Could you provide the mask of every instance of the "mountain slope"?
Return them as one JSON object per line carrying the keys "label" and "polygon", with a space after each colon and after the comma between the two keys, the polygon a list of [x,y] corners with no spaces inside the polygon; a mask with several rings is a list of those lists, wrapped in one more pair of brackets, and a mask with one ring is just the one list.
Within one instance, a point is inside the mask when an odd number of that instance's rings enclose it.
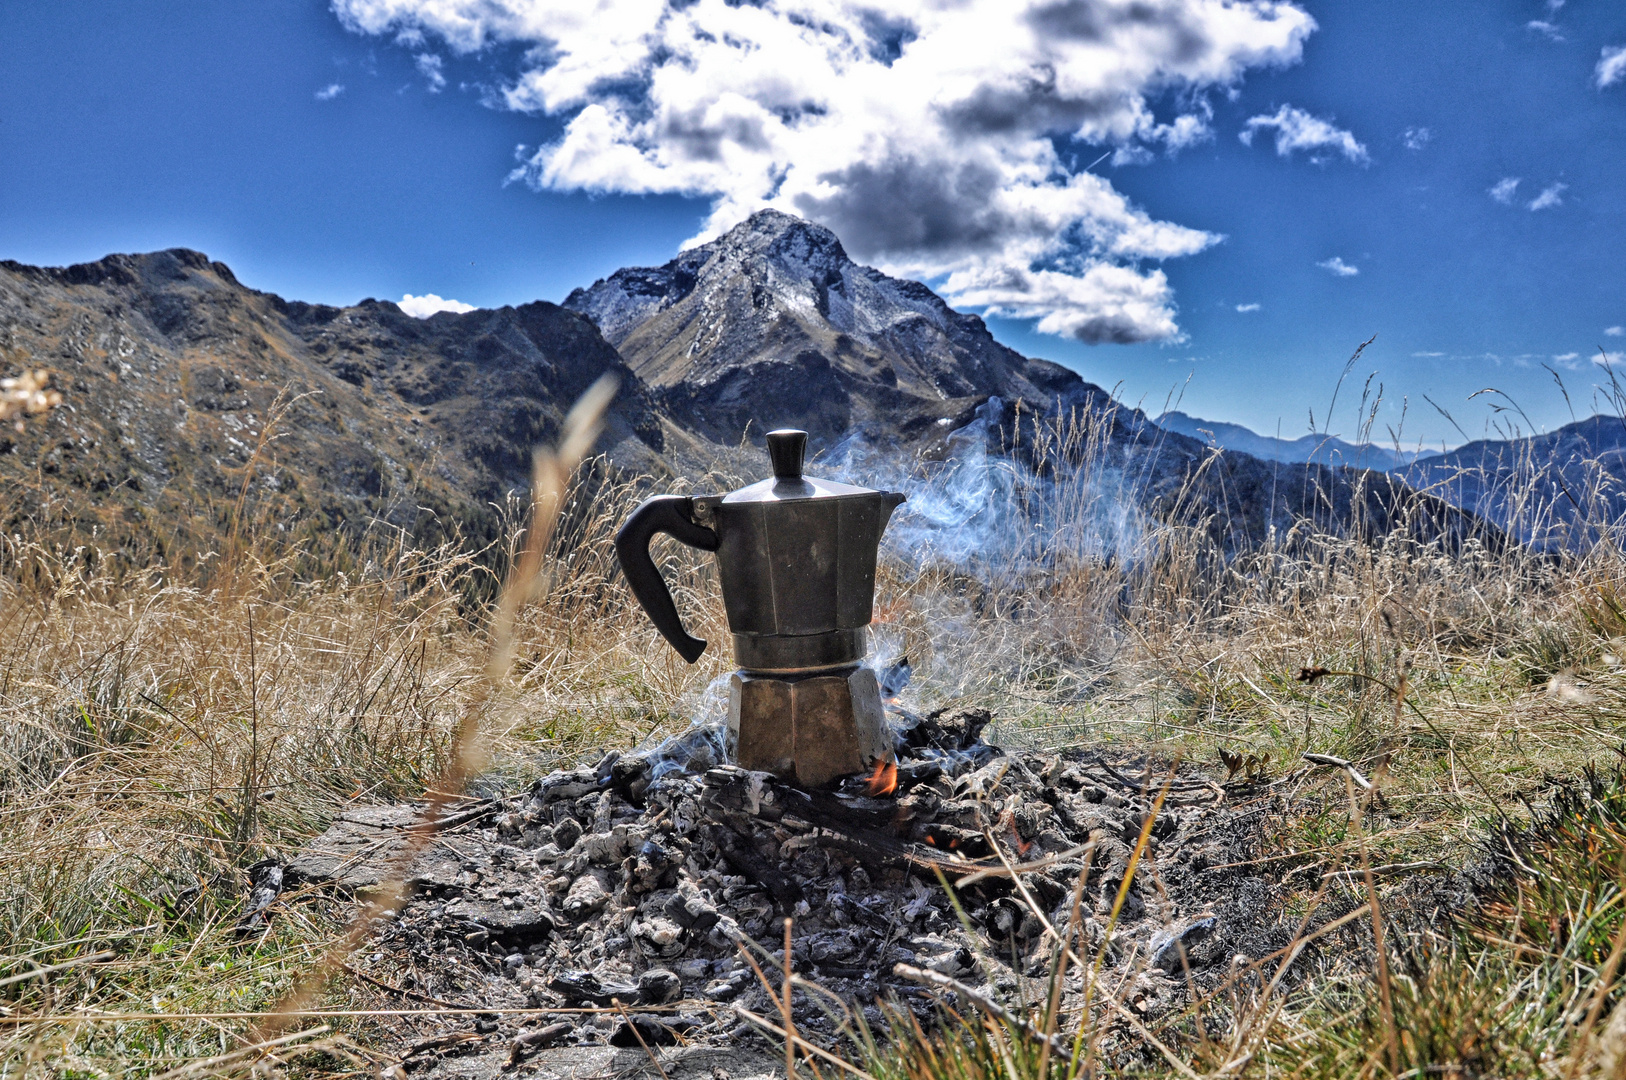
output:
{"label": "mountain slope", "polygon": [[587,321],[550,303],[414,320],[389,303],[368,302],[342,309],[289,302],[242,286],[225,266],[191,250],[170,250],[51,270],[0,262],[0,367],[47,366],[57,371],[66,407],[0,438],[0,514],[9,533],[30,518],[55,537],[219,551],[230,535],[256,521],[322,546],[379,522],[429,541],[451,531],[492,536],[492,503],[527,481],[530,447],[553,431],[574,398],[604,371],[624,379],[604,445],[631,467],[649,466],[661,444],[661,430],[642,385]]}
{"label": "mountain slope", "polygon": [[1504,440],[1475,440],[1445,454],[1428,456],[1393,471],[1410,485],[1439,495],[1456,505],[1496,522],[1526,541],[1552,546],[1583,545],[1626,516],[1626,424],[1620,417],[1597,415],[1540,435]]}
{"label": "mountain slope", "polygon": [[[1268,462],[1244,453],[1213,454],[1204,441],[1161,429],[1065,367],[1021,355],[995,341],[980,318],[955,312],[921,283],[899,280],[851,262],[833,232],[786,214],[764,210],[709,244],[694,248],[661,267],[625,269],[569,295],[564,304],[589,316],[639,375],[675,424],[726,446],[782,425],[805,427],[813,436],[810,451],[827,450],[846,437],[932,456],[950,453],[947,437],[983,413],[990,450],[1030,451],[1034,415],[1070,418],[1092,428],[1100,465],[1123,473],[1132,499],[1152,515],[1198,522],[1234,551],[1289,535],[1297,521],[1312,520],[1323,530],[1384,532],[1401,526],[1424,538],[1467,536],[1480,524],[1380,473]],[[1004,403],[990,415],[984,404],[997,396]],[[1016,431],[1020,407],[1025,434]]]}
{"label": "mountain slope", "polygon": [[[854,437],[886,452],[944,458],[965,446],[949,436],[981,415],[987,448],[1034,462],[1034,414],[1047,413],[1091,427],[1096,465],[1125,476],[1124,495],[1152,516],[1197,523],[1234,551],[1282,538],[1306,518],[1327,531],[1408,529],[1422,538],[1460,538],[1480,530],[1479,522],[1380,473],[1263,461],[1160,429],[1068,370],[997,345],[979,318],[955,313],[926,287],[853,265],[830,232],[781,214],[760,214],[717,241],[653,270],[626,270],[570,296],[572,310],[547,303],[413,319],[385,301],[339,308],[293,302],[243,287],[224,265],[182,249],[51,270],[0,262],[0,366],[55,368],[68,404],[0,444],[0,524],[9,533],[27,526],[56,541],[119,548],[138,566],[154,548],[177,561],[227,550],[241,533],[269,528],[314,548],[343,548],[346,538],[379,526],[423,544],[454,535],[477,544],[498,535],[494,505],[527,483],[530,448],[555,433],[564,409],[600,374],[613,372],[623,381],[601,447],[624,473],[704,472],[745,434],[793,423],[811,430],[814,455]],[[764,464],[754,451],[740,466],[749,473]]]}
{"label": "mountain slope", "polygon": [[1042,410],[1105,402],[1107,395],[1059,365],[1027,358],[996,342],[979,317],[955,312],[926,286],[854,264],[830,230],[776,211],[761,211],[717,240],[687,251],[661,267],[625,269],[569,295],[564,306],[588,315],[678,422],[720,443],[736,444],[748,427],[757,435],[776,426],[802,426],[819,438],[831,438],[855,427],[873,434],[917,433],[940,417],[968,418],[974,405],[994,394]]}

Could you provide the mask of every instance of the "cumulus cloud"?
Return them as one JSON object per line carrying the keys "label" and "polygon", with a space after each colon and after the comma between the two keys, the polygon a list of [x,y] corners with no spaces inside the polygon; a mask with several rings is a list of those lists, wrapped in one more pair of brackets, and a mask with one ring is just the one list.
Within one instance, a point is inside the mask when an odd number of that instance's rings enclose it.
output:
{"label": "cumulus cloud", "polygon": [[1341,257],[1335,257],[1316,263],[1318,267],[1325,269],[1339,277],[1349,277],[1358,275],[1360,271],[1358,267],[1345,263]]}
{"label": "cumulus cloud", "polygon": [[1329,152],[1340,153],[1350,161],[1365,164],[1369,159],[1366,147],[1357,140],[1351,132],[1337,128],[1329,121],[1318,118],[1303,110],[1283,104],[1274,115],[1256,115],[1247,120],[1239,137],[1246,144],[1251,145],[1255,135],[1262,130],[1273,130],[1278,156],[1289,156],[1295,151],[1309,151],[1312,160],[1325,161]]}
{"label": "cumulus cloud", "polygon": [[1526,30],[1544,35],[1550,41],[1561,44],[1567,40],[1561,29],[1553,22],[1546,20],[1532,20],[1526,23]]}
{"label": "cumulus cloud", "polygon": [[1235,310],[1239,313],[1251,313],[1261,310],[1261,304],[1257,302],[1253,303],[1239,304],[1235,306]]}
{"label": "cumulus cloud", "polygon": [[1426,127],[1408,127],[1401,135],[1401,140],[1406,149],[1416,152],[1421,150],[1432,140],[1432,133],[1430,129]]}
{"label": "cumulus cloud", "polygon": [[1594,70],[1595,85],[1599,90],[1608,87],[1626,79],[1626,45],[1604,47],[1601,52],[1601,57]]}
{"label": "cumulus cloud", "polygon": [[1567,189],[1568,185],[1561,182],[1555,182],[1542,190],[1528,205],[1528,210],[1537,211],[1559,207],[1563,203],[1562,194]]}
{"label": "cumulus cloud", "polygon": [[344,92],[346,88],[341,84],[336,82],[316,91],[314,95],[317,101],[328,101],[332,100]]}
{"label": "cumulus cloud", "polygon": [[405,294],[398,305],[403,312],[417,318],[427,318],[439,312],[448,311],[456,313],[462,313],[475,310],[475,306],[452,299],[446,299],[432,293],[427,293],[421,296]]}
{"label": "cumulus cloud", "polygon": [[1436,358],[1443,357],[1446,353],[1437,351],[1420,351],[1410,354],[1415,358]]}
{"label": "cumulus cloud", "polygon": [[833,228],[854,255],[890,271],[939,281],[950,302],[1039,319],[1040,329],[1093,342],[1177,339],[1172,292],[1153,262],[1199,252],[1222,239],[1212,233],[1156,219],[1083,165],[1102,151],[1122,151],[1122,163],[1177,151],[1212,137],[1210,95],[1234,88],[1250,69],[1295,64],[1316,23],[1290,0],[955,0],[756,0],[599,0],[334,0],[335,11],[353,31],[385,36],[416,33],[462,55],[490,48],[497,62],[516,64],[494,96],[500,107],[563,118],[563,135],[529,154],[513,176],[543,190],[677,194],[712,199],[712,212],[693,243],[711,238],[766,206],[792,212]]}
{"label": "cumulus cloud", "polygon": [[428,88],[431,93],[438,93],[444,88],[446,81],[443,72],[443,58],[437,54],[429,53],[422,53],[415,56],[416,67],[419,72],[428,82]]}
{"label": "cumulus cloud", "polygon": [[1618,337],[1626,334],[1626,327],[1617,325],[1606,328],[1603,332],[1606,336]]}
{"label": "cumulus cloud", "polygon": [[1505,204],[1511,204],[1522,178],[1512,177],[1505,177],[1488,189],[1488,193],[1493,200]]}

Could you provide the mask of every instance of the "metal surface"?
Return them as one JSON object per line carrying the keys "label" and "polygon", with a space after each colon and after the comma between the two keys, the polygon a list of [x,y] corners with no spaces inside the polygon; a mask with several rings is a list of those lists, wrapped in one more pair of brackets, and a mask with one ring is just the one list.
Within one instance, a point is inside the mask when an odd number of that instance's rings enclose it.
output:
{"label": "metal surface", "polygon": [[[716,551],[725,609],[738,648],[746,641],[745,654],[736,653],[741,667],[754,667],[747,656],[799,656],[801,646],[765,642],[770,637],[810,638],[839,631],[860,631],[872,621],[877,546],[892,512],[906,498],[902,493],[875,491],[801,475],[806,433],[782,429],[766,436],[776,476],[726,495],[691,499],[668,495],[646,501],[630,516],[616,540],[618,556],[631,589],[662,634],[692,664],[706,645],[687,633],[647,550],[654,533],[664,532],[689,545]],[[847,663],[856,658],[837,651],[827,663]],[[806,656],[826,646],[808,642]],[[810,665],[774,661],[774,667]]]}
{"label": "metal surface", "polygon": [[797,672],[856,664],[863,658],[867,647],[867,632],[862,628],[852,630],[837,630],[819,634],[794,636],[733,634],[736,660],[740,667],[754,671],[773,672]]}
{"label": "metal surface", "polygon": [[876,677],[870,668],[849,667],[798,678],[739,672],[730,679],[729,725],[735,760],[742,768],[769,772],[809,788],[822,786],[841,777],[870,770],[876,762],[893,759]]}

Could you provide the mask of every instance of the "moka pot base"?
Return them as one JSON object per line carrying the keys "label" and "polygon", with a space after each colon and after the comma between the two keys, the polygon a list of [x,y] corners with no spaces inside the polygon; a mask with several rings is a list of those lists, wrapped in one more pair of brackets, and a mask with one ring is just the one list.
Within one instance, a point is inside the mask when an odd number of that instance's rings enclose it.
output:
{"label": "moka pot base", "polygon": [[736,764],[745,769],[770,773],[806,789],[817,788],[843,776],[872,770],[877,762],[892,759],[892,747],[876,677],[870,668],[849,665],[793,672],[737,671],[730,679],[728,724]]}

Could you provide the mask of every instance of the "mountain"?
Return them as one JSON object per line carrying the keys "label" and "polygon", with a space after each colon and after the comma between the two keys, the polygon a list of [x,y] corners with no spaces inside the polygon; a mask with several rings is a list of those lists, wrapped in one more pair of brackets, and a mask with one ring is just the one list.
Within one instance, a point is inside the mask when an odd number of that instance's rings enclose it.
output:
{"label": "mountain", "polygon": [[[815,454],[856,439],[881,452],[940,458],[964,452],[966,430],[979,431],[988,449],[1046,469],[1058,465],[1033,449],[1036,413],[1077,422],[1096,467],[1119,474],[1141,513],[1196,523],[1231,551],[1286,537],[1306,518],[1322,529],[1384,531],[1402,525],[1423,539],[1483,534],[1482,523],[1384,473],[1213,453],[1204,442],[1160,428],[1066,368],[999,346],[979,317],[956,313],[926,287],[853,264],[829,230],[767,211],[661,267],[622,270],[555,305],[546,302],[418,319],[375,299],[344,308],[300,303],[242,286],[226,266],[187,249],[123,256],[59,269],[0,263],[0,366],[54,368],[68,404],[0,441],[0,527],[113,550],[138,566],[154,553],[183,562],[229,549],[241,534],[267,530],[334,552],[369,530],[427,545],[450,537],[477,546],[501,534],[497,505],[526,486],[530,447],[553,436],[567,407],[597,376],[613,372],[622,382],[600,448],[620,476],[700,475],[734,448],[778,425],[807,427]],[[762,468],[756,451],[739,459],[743,471]]]}
{"label": "mountain", "polygon": [[414,319],[390,303],[368,300],[347,309],[292,302],[242,286],[227,267],[193,251],[179,249],[54,269],[0,262],[0,366],[54,368],[67,403],[55,413],[0,436],[0,522],[9,533],[31,518],[58,537],[110,547],[131,543],[189,552],[217,550],[232,534],[258,520],[321,547],[377,525],[404,530],[424,543],[455,533],[477,540],[496,535],[493,504],[528,482],[530,447],[555,431],[571,401],[606,370],[623,378],[604,446],[625,467],[644,470],[658,463],[662,430],[643,385],[586,319],[550,303]]}
{"label": "mountain", "polygon": [[1208,445],[1230,451],[1239,451],[1267,461],[1298,463],[1314,462],[1329,465],[1384,470],[1394,469],[1416,458],[1419,454],[1390,450],[1371,443],[1352,444],[1332,435],[1311,434],[1290,440],[1260,435],[1241,425],[1200,419],[1179,411],[1168,411],[1152,421],[1164,429],[1197,439]]}
{"label": "mountain", "polygon": [[993,394],[1041,411],[1106,405],[1109,396],[1060,365],[1024,357],[995,341],[979,316],[955,312],[926,286],[853,263],[832,231],[783,213],[763,210],[711,243],[692,248],[660,267],[625,269],[570,294],[563,306],[590,317],[674,420],[718,443],[736,444],[748,427],[755,433],[782,426],[803,427],[817,439],[831,439],[854,429],[881,436],[919,434],[944,417],[963,423],[976,406]]}
{"label": "mountain", "polygon": [[1602,414],[1571,423],[1546,434],[1500,440],[1475,440],[1444,454],[1423,457],[1393,472],[1412,486],[1439,495],[1448,501],[1496,523],[1527,542],[1549,547],[1577,547],[1591,543],[1602,531],[1611,531],[1626,513],[1626,420]]}

